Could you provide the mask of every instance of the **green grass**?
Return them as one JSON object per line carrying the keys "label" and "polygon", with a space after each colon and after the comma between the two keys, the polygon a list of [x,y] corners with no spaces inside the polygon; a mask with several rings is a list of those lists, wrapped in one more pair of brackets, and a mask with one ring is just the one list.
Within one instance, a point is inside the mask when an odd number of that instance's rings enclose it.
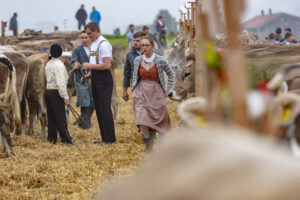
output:
{"label": "green grass", "polygon": [[[106,34],[102,35],[112,44],[123,44],[125,48],[127,44],[126,38],[126,35],[125,34],[118,37],[114,37],[113,35],[104,35]],[[173,34],[171,35],[167,35],[166,40],[167,40],[167,44],[168,44],[173,41],[174,37],[175,39],[177,35]]]}

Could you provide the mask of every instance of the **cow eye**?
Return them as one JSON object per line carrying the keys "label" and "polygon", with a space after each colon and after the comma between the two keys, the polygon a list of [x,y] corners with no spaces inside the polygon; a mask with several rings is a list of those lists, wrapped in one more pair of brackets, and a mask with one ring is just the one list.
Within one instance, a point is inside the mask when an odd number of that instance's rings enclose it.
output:
{"label": "cow eye", "polygon": [[190,75],[192,74],[190,73],[185,73],[185,77],[189,76]]}

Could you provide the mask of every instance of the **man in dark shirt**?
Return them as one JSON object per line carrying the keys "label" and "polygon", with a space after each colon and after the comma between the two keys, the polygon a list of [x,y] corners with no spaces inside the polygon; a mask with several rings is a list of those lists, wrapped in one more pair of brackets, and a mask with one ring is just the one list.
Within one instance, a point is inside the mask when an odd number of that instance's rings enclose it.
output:
{"label": "man in dark shirt", "polygon": [[84,8],[84,4],[82,4],[80,8],[77,12],[75,16],[78,21],[78,30],[81,30],[81,26],[83,26],[84,29],[85,27],[87,18],[87,14]]}
{"label": "man in dark shirt", "polygon": [[10,20],[9,26],[9,30],[12,30],[13,31],[13,35],[16,36],[18,35],[18,28],[17,17],[17,13],[14,13]]}
{"label": "man in dark shirt", "polygon": [[129,96],[127,91],[130,86],[134,67],[134,61],[136,57],[143,54],[141,46],[141,40],[143,36],[145,36],[146,35],[142,32],[138,32],[134,34],[133,39],[134,45],[128,53],[127,53],[125,62],[124,66],[123,83],[123,98],[126,102],[129,100]]}

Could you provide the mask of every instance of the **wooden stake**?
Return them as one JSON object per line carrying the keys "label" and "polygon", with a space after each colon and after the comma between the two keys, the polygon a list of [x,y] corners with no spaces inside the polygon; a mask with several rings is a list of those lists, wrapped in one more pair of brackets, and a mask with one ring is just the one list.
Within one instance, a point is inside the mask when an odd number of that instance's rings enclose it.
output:
{"label": "wooden stake", "polygon": [[244,0],[224,0],[225,17],[226,25],[226,30],[228,42],[228,51],[226,57],[226,67],[228,68],[229,84],[230,93],[232,98],[233,106],[233,110],[232,117],[235,122],[240,125],[250,128],[250,123],[247,112],[246,103],[246,98],[248,90],[248,78],[245,64],[241,48],[241,43],[239,39],[240,32],[240,28],[239,24],[241,15],[244,8]]}
{"label": "wooden stake", "polygon": [[202,13],[202,7],[199,0],[197,0],[196,3],[196,22],[195,20],[196,25],[195,30],[196,28],[196,34],[195,39],[196,37],[195,54],[195,90],[196,96],[201,96],[205,98],[208,98],[207,85],[207,72],[206,65],[204,60],[205,44],[204,46],[205,41],[209,38],[207,26],[207,22],[206,15]]}

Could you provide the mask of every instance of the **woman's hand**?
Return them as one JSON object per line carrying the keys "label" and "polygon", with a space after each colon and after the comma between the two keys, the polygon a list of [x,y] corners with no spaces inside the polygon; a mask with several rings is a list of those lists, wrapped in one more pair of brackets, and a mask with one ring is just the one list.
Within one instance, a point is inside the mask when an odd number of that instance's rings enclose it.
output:
{"label": "woman's hand", "polygon": [[70,100],[68,99],[64,99],[64,103],[67,105],[70,105]]}
{"label": "woman's hand", "polygon": [[90,66],[90,64],[86,62],[82,64],[82,69],[84,70],[88,70]]}

